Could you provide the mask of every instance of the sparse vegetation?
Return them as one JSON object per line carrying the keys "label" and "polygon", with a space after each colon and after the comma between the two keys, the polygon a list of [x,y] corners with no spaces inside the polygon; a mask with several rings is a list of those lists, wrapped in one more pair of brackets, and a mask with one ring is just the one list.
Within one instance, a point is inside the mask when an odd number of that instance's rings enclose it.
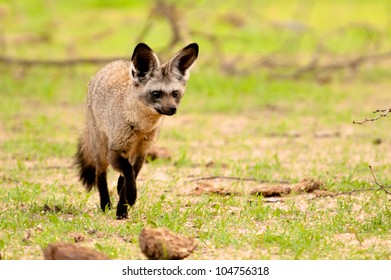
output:
{"label": "sparse vegetation", "polygon": [[[41,65],[28,67],[0,62],[0,254],[3,259],[43,259],[42,250],[54,242],[78,242],[83,247],[96,249],[111,259],[145,259],[140,250],[138,237],[143,227],[162,227],[197,239],[197,249],[188,257],[192,259],[391,259],[391,216],[389,195],[381,189],[335,196],[293,192],[272,199],[250,194],[263,184],[257,181],[216,179],[202,181],[226,192],[194,192],[201,177],[222,176],[253,178],[270,182],[285,181],[290,187],[309,177],[323,182],[321,190],[328,194],[377,187],[367,165],[373,165],[378,181],[388,187],[391,182],[391,131],[388,117],[367,126],[352,125],[352,120],[360,120],[376,108],[391,108],[390,60],[386,57],[379,61],[360,64],[357,69],[346,67],[331,71],[309,72],[297,79],[290,75],[311,61],[322,37],[325,49],[319,57],[327,62],[390,51],[390,1],[317,1],[312,3],[280,0],[276,1],[250,1],[244,6],[235,1],[180,1],[175,8],[187,15],[179,18],[186,43],[197,41],[200,46],[199,60],[193,71],[178,115],[165,121],[157,145],[169,149],[170,157],[149,162],[141,171],[138,183],[139,196],[126,221],[115,221],[115,208],[103,214],[99,209],[97,192],[86,193],[77,179],[77,171],[72,165],[78,136],[82,128],[83,107],[88,81],[100,66],[86,65],[51,67]],[[0,1],[0,55],[28,59],[59,59],[91,57],[129,57],[154,2],[150,1],[64,1]],[[156,22],[142,38],[163,56],[172,38],[170,26],[163,17],[157,15]],[[252,63],[271,54],[274,62],[296,62],[287,67],[252,67]],[[117,198],[115,191],[117,175],[109,171],[108,179],[112,202]],[[214,35],[218,42],[196,31]],[[297,32],[297,25],[310,31]]]}

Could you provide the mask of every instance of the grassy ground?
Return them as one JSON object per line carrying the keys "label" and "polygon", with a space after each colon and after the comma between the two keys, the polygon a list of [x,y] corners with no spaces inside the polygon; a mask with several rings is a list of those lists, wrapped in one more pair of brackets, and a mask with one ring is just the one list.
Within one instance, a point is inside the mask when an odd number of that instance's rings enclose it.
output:
{"label": "grassy ground", "polygon": [[[231,76],[220,72],[215,56],[215,46],[203,36],[189,35],[189,41],[200,42],[200,59],[193,72],[179,114],[166,119],[158,143],[171,151],[171,160],[158,160],[144,166],[138,182],[139,198],[127,221],[115,221],[115,209],[103,214],[99,209],[97,192],[86,193],[79,182],[72,161],[78,136],[83,126],[83,106],[87,83],[98,66],[79,66],[71,68],[25,68],[1,65],[0,89],[0,253],[3,259],[40,259],[46,244],[57,241],[79,241],[82,246],[95,248],[115,259],[144,259],[138,247],[138,235],[144,226],[163,227],[197,238],[198,248],[189,258],[196,259],[391,259],[391,217],[389,197],[382,191],[369,191],[332,197],[317,197],[313,194],[293,194],[272,200],[249,195],[260,183],[237,180],[210,180],[205,182],[237,193],[230,196],[193,192],[203,185],[191,179],[212,176],[231,176],[275,181],[286,180],[294,184],[305,178],[321,179],[324,183],[322,188],[329,193],[375,187],[368,165],[373,165],[378,181],[386,185],[391,184],[391,143],[390,120],[386,118],[361,126],[353,125],[351,121],[369,117],[374,109],[391,108],[389,69],[387,62],[364,66],[355,74],[344,71],[331,74],[327,83],[321,83],[310,76],[300,80],[269,80],[267,71],[255,69],[252,73]],[[391,8],[389,1],[253,1],[238,9],[235,1],[192,2],[183,1],[177,5],[185,14],[189,29],[207,30],[221,38],[223,52],[227,59],[239,57],[250,60],[255,55],[278,52],[303,62],[312,55],[320,38],[324,37],[331,53],[337,57],[360,53],[380,41],[377,51],[389,50],[389,15]],[[29,58],[100,57],[131,55],[135,38],[146,21],[150,4],[137,1],[110,1],[110,7],[105,1],[91,0],[87,1],[42,1],[41,5],[35,1],[0,1],[0,33],[5,44],[1,54]],[[169,40],[169,27],[162,19],[143,40],[159,52]],[[311,29],[297,41],[291,41],[295,33],[275,27],[288,22],[299,22]],[[376,31],[367,33],[361,28],[339,33],[334,31],[357,22]],[[117,173],[109,172],[109,183],[115,205],[118,198],[114,191]]]}

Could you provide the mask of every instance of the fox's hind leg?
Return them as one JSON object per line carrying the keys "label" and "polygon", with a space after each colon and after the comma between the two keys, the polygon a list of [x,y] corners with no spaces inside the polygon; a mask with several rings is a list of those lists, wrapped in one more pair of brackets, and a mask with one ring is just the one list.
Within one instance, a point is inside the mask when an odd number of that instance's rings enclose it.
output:
{"label": "fox's hind leg", "polygon": [[111,207],[110,197],[109,194],[107,184],[107,173],[105,172],[101,172],[97,177],[97,185],[100,197],[100,204],[102,211],[106,211],[106,206],[109,210]]}

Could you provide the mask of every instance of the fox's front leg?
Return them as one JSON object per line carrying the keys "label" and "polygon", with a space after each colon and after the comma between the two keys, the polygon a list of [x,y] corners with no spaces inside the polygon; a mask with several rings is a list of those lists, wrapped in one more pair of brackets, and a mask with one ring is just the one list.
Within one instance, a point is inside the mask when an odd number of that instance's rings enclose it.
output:
{"label": "fox's front leg", "polygon": [[122,173],[118,180],[117,190],[119,195],[119,200],[116,213],[117,219],[123,219],[128,217],[127,213],[128,207],[134,205],[137,197],[137,191],[135,178],[135,174],[134,170],[132,166],[129,162],[127,158],[125,158],[119,154],[116,154],[115,157],[111,156],[111,164],[114,168]]}

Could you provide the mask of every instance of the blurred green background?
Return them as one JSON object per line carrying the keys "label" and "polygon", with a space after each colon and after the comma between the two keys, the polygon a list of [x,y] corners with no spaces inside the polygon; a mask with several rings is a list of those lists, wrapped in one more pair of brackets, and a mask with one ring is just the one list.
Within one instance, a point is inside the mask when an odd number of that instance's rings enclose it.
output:
{"label": "blurred green background", "polygon": [[[334,193],[374,187],[368,164],[373,164],[378,180],[386,184],[390,182],[391,136],[390,119],[386,118],[361,126],[353,125],[352,121],[372,117],[373,110],[391,108],[391,1],[387,0],[275,0],[157,1],[49,0],[0,0],[0,208],[0,254],[7,259],[40,258],[42,249],[51,241],[73,240],[70,234],[77,232],[86,237],[85,245],[97,248],[114,258],[140,258],[137,235],[145,224],[162,226],[200,238],[200,247],[194,258],[324,258],[329,259],[390,258],[390,214],[388,197],[382,192],[370,192],[313,200],[293,195],[281,203],[268,204],[261,199],[251,204],[247,195],[252,186],[247,182],[220,182],[220,186],[239,190],[243,195],[231,197],[219,197],[215,195],[189,196],[188,192],[195,187],[187,180],[196,176],[222,175],[297,182],[306,177],[324,180],[324,190]],[[164,61],[190,42],[197,42],[200,46],[199,58],[191,74],[186,93],[176,116],[165,121],[158,143],[171,151],[171,161],[157,161],[144,167],[141,174],[140,198],[132,212],[131,223],[116,223],[113,213],[106,214],[99,212],[97,193],[86,194],[80,185],[72,161],[78,136],[83,127],[83,106],[89,80],[103,63],[84,63],[84,59],[107,60],[118,57],[130,59],[134,46],[141,41],[147,43]],[[116,174],[110,172],[109,185],[114,187]]]}
{"label": "blurred green background", "polygon": [[[348,62],[389,52],[391,45],[391,3],[385,0],[369,1],[346,0],[342,1],[284,1],[109,1],[16,1],[0,1],[0,53],[4,59],[18,58],[32,60],[106,59],[118,57],[130,57],[134,47],[140,41],[147,43],[165,60],[185,45],[194,41],[200,44],[200,56],[190,86],[197,93],[187,97],[183,105],[186,110],[198,112],[239,112],[250,109],[258,109],[275,102],[300,102],[304,99],[312,104],[344,100],[344,95],[338,94],[330,97],[330,83],[335,87],[331,91],[347,91],[334,85],[349,84],[356,90],[360,91],[362,82],[385,82],[390,74],[387,55],[375,60],[368,59],[357,67],[350,67]],[[85,93],[85,84],[98,68],[97,64],[87,68],[84,64],[69,67],[55,68],[40,66],[29,67],[2,63],[1,94],[14,95],[16,88],[28,85],[28,89],[21,89],[17,94],[26,94],[31,98],[48,98],[61,99],[65,102],[83,102]],[[332,110],[345,121],[352,117],[351,110],[356,111],[357,105],[340,111],[332,105]],[[330,71],[321,69],[326,65],[342,63],[342,67]],[[307,67],[315,64],[320,67],[315,71],[306,71]],[[368,97],[356,93],[358,103]],[[19,79],[22,85],[14,85],[14,79]],[[326,117],[334,122],[335,118],[330,115]],[[327,108],[319,108],[327,114]],[[30,79],[39,83],[29,83]]]}

